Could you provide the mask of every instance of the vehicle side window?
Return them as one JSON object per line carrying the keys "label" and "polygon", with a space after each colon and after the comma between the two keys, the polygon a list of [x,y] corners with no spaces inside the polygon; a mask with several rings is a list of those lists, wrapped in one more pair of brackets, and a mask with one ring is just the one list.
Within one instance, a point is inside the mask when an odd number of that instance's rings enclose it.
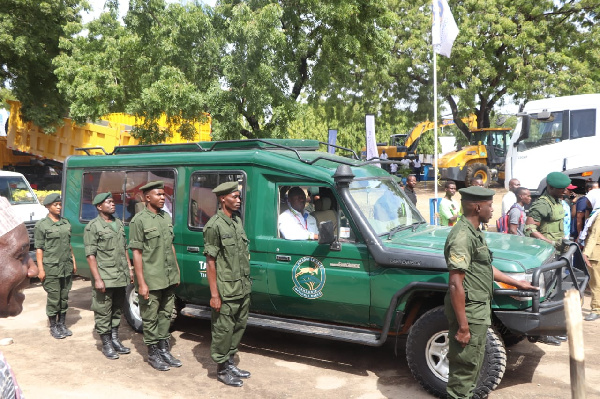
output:
{"label": "vehicle side window", "polygon": [[145,170],[127,171],[126,175],[125,192],[125,198],[124,221],[129,222],[135,214],[141,211],[145,208],[143,193],[139,188],[151,181],[155,181],[160,180],[164,182],[165,202],[163,209],[166,212],[172,217],[174,212],[173,208],[175,201],[174,195],[175,179],[175,170],[152,170]]}
{"label": "vehicle side window", "polygon": [[83,173],[83,179],[81,200],[80,209],[80,220],[87,221],[94,219],[98,214],[96,207],[92,203],[93,198],[99,193],[111,191],[115,205],[115,216],[122,219],[123,215],[124,203],[123,188],[126,173],[123,171],[95,171]]}
{"label": "vehicle side window", "polygon": [[130,221],[136,213],[143,209],[145,205],[140,187],[150,181],[161,180],[165,182],[165,205],[164,210],[171,215],[173,211],[175,170],[111,171],[95,171],[83,173],[82,193],[81,197],[80,216],[81,221],[89,221],[97,216],[97,209],[91,202],[98,193],[111,192],[116,207],[115,216],[126,222]]}
{"label": "vehicle side window", "polygon": [[196,172],[192,174],[190,188],[190,197],[188,209],[188,225],[190,229],[197,230],[201,230],[211,217],[216,214],[218,207],[217,196],[211,191],[220,184],[225,182],[236,181],[241,185],[242,191],[242,207],[240,211],[243,222],[244,208],[244,203],[243,201],[245,189],[245,175],[241,172],[224,171],[222,172]]}
{"label": "vehicle side window", "polygon": [[595,136],[596,118],[596,111],[593,109],[589,109],[587,110],[579,110],[570,112],[570,138],[573,139]]}

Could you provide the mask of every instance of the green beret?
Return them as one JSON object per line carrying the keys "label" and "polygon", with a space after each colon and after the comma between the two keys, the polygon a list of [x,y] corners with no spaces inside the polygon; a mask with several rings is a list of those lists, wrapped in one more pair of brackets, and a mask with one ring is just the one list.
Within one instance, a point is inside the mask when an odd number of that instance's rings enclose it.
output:
{"label": "green beret", "polygon": [[153,181],[149,182],[140,188],[140,191],[144,192],[144,193],[150,190],[157,189],[164,189],[164,182],[159,180],[160,181]]}
{"label": "green beret", "polygon": [[495,191],[490,189],[485,188],[480,186],[469,186],[471,187],[459,189],[459,193],[461,194],[461,200],[471,202],[480,202],[492,200],[495,193]]}
{"label": "green beret", "polygon": [[105,193],[101,193],[96,195],[93,200],[92,203],[95,206],[100,204],[106,200],[108,198],[112,198],[112,196],[111,192],[107,192]]}
{"label": "green beret", "polygon": [[230,194],[231,193],[239,190],[237,181],[232,181],[234,182],[229,182],[223,183],[219,185],[214,189],[211,191],[214,193],[218,196]]}
{"label": "green beret", "polygon": [[45,197],[45,198],[43,202],[43,205],[46,206],[50,205],[56,202],[60,202],[61,201],[61,197],[60,194],[56,193],[52,193]]}
{"label": "green beret", "polygon": [[558,172],[552,172],[547,175],[546,179],[547,185],[551,186],[555,188],[560,188],[564,189],[565,188],[571,184],[571,179],[566,175],[562,173]]}

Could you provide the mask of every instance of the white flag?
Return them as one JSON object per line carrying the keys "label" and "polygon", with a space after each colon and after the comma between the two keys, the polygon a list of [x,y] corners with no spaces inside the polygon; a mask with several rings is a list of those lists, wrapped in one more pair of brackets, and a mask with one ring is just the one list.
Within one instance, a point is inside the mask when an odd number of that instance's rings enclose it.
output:
{"label": "white flag", "polygon": [[443,55],[449,58],[450,56],[453,44],[459,32],[458,28],[448,5],[447,0],[433,0],[433,15],[432,38],[432,42],[436,53]]}
{"label": "white flag", "polygon": [[[375,129],[375,116],[371,114],[367,114],[365,122],[366,130],[366,159],[368,160],[379,157],[376,140]],[[379,163],[376,163],[375,165],[382,167]]]}

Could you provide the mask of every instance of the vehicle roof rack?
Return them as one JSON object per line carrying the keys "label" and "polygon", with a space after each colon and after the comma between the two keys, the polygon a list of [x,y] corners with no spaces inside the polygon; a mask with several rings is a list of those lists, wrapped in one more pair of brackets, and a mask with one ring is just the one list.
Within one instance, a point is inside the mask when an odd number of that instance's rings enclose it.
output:
{"label": "vehicle roof rack", "polygon": [[322,145],[330,146],[351,153],[354,160],[359,160],[358,156],[354,150],[344,147],[309,139],[248,139],[244,140],[231,140],[212,142],[196,142],[172,144],[158,144],[138,145],[116,146],[110,154],[102,147],[77,148],[76,150],[83,151],[88,155],[92,155],[91,150],[101,150],[106,155],[129,154],[155,152],[202,152],[221,151],[237,149],[253,149],[276,150],[284,150],[293,152],[299,161],[311,165],[321,160],[354,166],[376,163],[377,161],[369,161],[358,164],[340,159],[334,159],[327,155],[317,157],[311,160],[306,159],[301,156],[299,151],[315,151]]}

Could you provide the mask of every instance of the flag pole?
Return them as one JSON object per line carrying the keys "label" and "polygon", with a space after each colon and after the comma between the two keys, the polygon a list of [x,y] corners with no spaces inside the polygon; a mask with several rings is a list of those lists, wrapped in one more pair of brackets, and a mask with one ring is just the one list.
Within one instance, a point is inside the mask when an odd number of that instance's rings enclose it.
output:
{"label": "flag pole", "polygon": [[434,200],[434,216],[438,211],[437,207],[438,189],[438,135],[437,96],[437,58],[435,48],[432,44],[433,54],[433,75],[434,109],[433,117],[434,121]]}

